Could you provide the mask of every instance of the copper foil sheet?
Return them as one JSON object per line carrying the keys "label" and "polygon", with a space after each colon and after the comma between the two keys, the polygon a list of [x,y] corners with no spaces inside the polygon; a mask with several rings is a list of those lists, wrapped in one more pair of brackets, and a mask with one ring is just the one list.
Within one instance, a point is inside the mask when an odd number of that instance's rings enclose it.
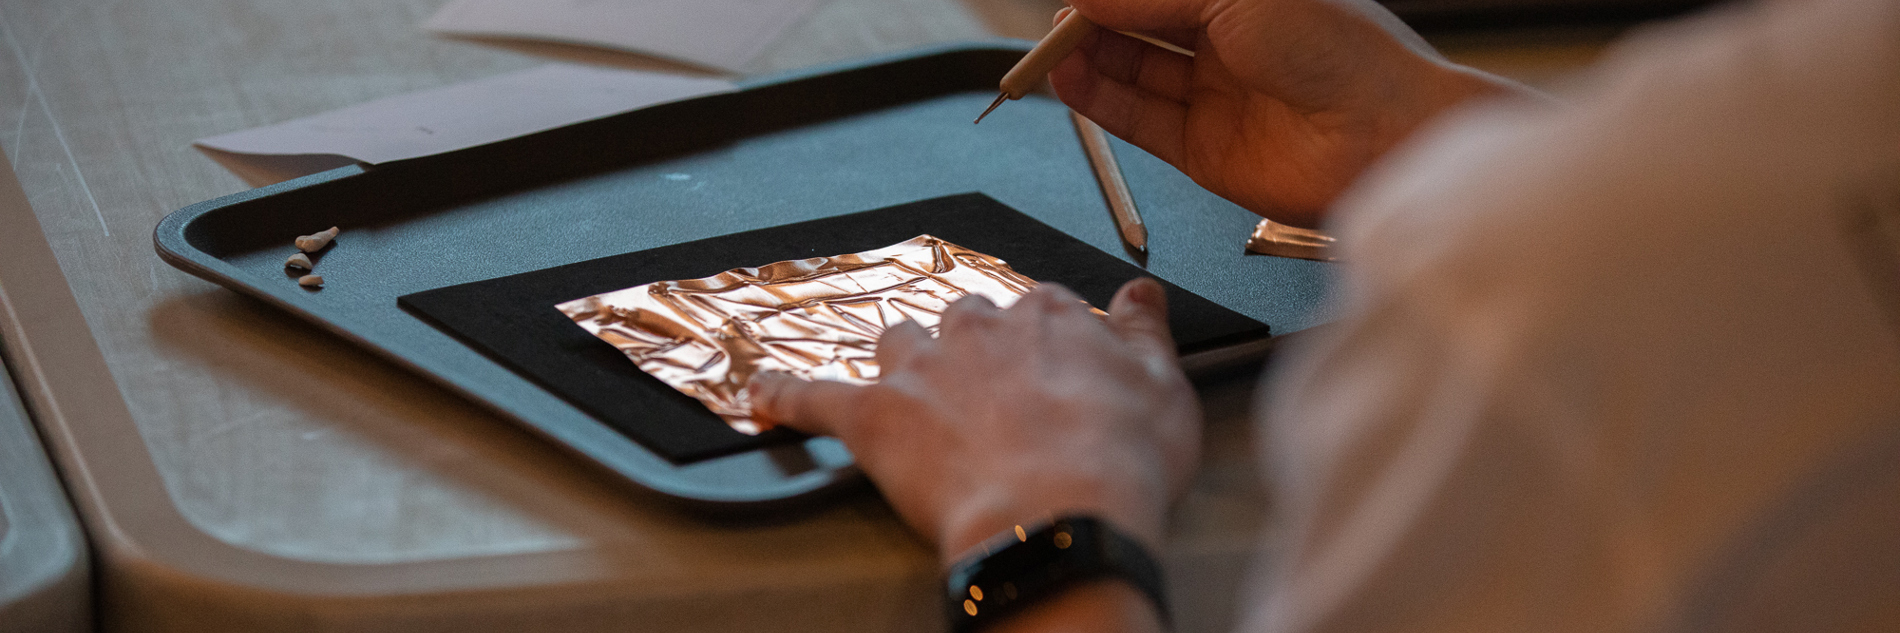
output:
{"label": "copper foil sheet", "polygon": [[1285,225],[1263,218],[1257,224],[1246,245],[1246,251],[1267,255],[1323,261],[1335,261],[1335,238],[1320,231]]}
{"label": "copper foil sheet", "polygon": [[876,341],[886,328],[911,319],[935,334],[942,311],[956,299],[976,293],[1006,308],[1037,283],[1011,270],[1003,260],[966,249],[926,234],[889,247],[854,254],[779,262],[755,268],[738,268],[701,279],[657,282],[561,303],[558,308],[576,323],[622,351],[644,371],[701,402],[742,433],[755,434],[768,427],[752,419],[744,388],[753,374],[773,369],[805,378],[868,384],[875,381],[879,371],[874,355]]}

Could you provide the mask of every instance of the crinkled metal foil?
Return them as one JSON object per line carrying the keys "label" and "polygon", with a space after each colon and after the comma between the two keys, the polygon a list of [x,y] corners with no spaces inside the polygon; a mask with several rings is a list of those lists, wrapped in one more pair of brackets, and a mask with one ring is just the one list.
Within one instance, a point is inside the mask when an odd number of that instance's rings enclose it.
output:
{"label": "crinkled metal foil", "polygon": [[1336,261],[1335,238],[1318,230],[1289,226],[1263,218],[1257,224],[1246,245],[1246,251],[1267,255],[1323,261]]}
{"label": "crinkled metal foil", "polygon": [[1003,260],[966,249],[926,234],[889,247],[854,254],[779,262],[755,268],[739,268],[701,279],[657,282],[566,302],[556,307],[579,325],[619,349],[648,374],[697,399],[742,433],[756,434],[767,427],[752,419],[744,387],[754,374],[771,369],[802,377],[869,385],[880,372],[874,355],[877,339],[889,327],[911,319],[935,333],[942,311],[954,300],[977,293],[1006,308],[1037,283],[1013,271]]}

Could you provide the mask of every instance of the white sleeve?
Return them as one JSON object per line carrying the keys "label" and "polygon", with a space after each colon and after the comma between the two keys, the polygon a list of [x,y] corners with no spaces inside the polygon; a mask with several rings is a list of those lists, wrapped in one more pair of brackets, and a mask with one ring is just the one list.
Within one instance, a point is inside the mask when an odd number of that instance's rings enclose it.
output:
{"label": "white sleeve", "polygon": [[1285,545],[1265,571],[1247,630],[1306,632],[1453,631],[1900,630],[1900,400],[1900,240],[1868,226],[1900,227],[1900,2],[1815,0],[1729,9],[1619,45],[1562,110],[1494,103],[1455,115],[1382,165],[1336,211],[1345,260],[1338,289],[1338,320],[1294,346],[1263,398],[1264,443]]}

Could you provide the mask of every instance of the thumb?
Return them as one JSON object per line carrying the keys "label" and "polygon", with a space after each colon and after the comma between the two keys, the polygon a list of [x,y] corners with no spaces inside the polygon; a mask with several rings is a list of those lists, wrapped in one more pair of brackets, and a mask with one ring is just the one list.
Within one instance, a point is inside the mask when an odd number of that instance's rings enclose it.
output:
{"label": "thumb", "polygon": [[1177,354],[1169,326],[1165,292],[1159,282],[1149,277],[1140,277],[1124,284],[1110,302],[1107,321],[1111,329],[1124,340],[1139,346],[1147,353],[1172,358]]}

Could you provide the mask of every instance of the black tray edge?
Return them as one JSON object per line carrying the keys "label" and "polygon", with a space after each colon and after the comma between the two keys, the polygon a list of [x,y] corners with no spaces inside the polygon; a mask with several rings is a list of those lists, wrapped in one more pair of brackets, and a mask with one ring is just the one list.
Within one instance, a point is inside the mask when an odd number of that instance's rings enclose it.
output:
{"label": "black tray edge", "polygon": [[[185,206],[164,216],[153,230],[155,253],[170,266],[283,310],[457,394],[512,422],[514,427],[542,438],[620,479],[633,480],[631,488],[658,493],[655,497],[687,510],[708,515],[748,515],[811,506],[809,502],[862,487],[863,477],[855,466],[816,470],[767,488],[751,488],[744,495],[713,487],[679,486],[667,473],[675,466],[636,442],[626,441],[639,456],[632,467],[626,460],[611,464],[543,426],[523,421],[520,416],[445,374],[405,357],[396,349],[371,340],[338,324],[341,316],[316,305],[305,305],[293,286],[282,289],[252,288],[240,280],[241,272],[193,243],[190,234],[194,221],[208,214],[263,198],[295,190],[333,185],[377,170],[380,166],[358,163]],[[737,82],[740,91],[794,82],[844,71],[962,52],[1027,52],[1033,43],[1012,38],[932,45],[904,51],[783,72]],[[1257,366],[1278,336],[1270,336],[1247,344],[1183,356],[1184,368],[1197,379],[1208,374],[1225,374],[1236,367]],[[411,159],[418,160],[443,157],[472,148]],[[804,443],[779,448],[804,449]]]}
{"label": "black tray edge", "polygon": [[[520,416],[441,372],[403,357],[398,351],[342,327],[335,317],[319,306],[303,305],[291,288],[276,290],[252,288],[240,281],[241,272],[193,244],[189,234],[194,221],[206,215],[247,202],[295,190],[332,185],[376,170],[378,166],[358,163],[189,205],[167,214],[153,229],[154,250],[162,261],[182,271],[283,310],[422,377],[510,421],[514,427],[543,438],[595,468],[632,482],[628,489],[656,493],[652,497],[688,511],[711,516],[745,516],[817,506],[810,502],[863,487],[864,479],[855,464],[841,468],[813,470],[770,487],[754,487],[741,494],[722,488],[678,485],[668,473],[676,468],[668,461],[630,439],[626,441],[637,459],[611,463],[540,425],[525,422]],[[838,72],[961,52],[1027,51],[1032,43],[1012,38],[932,45],[904,51],[783,72],[738,82],[740,90],[790,83]],[[779,447],[803,450],[810,442],[835,440],[816,438],[805,443]],[[475,148],[466,148],[420,158],[436,158]]]}
{"label": "black tray edge", "polygon": [[[644,475],[648,468],[627,468],[627,462],[612,464],[581,449],[547,428],[521,420],[519,415],[444,374],[406,358],[393,349],[381,345],[342,327],[324,315],[325,310],[305,308],[275,294],[255,292],[234,278],[238,271],[204,265],[161,247],[158,254],[163,261],[187,273],[288,312],[325,331],[448,390],[482,408],[510,421],[512,427],[541,438],[593,467],[634,483],[630,490],[653,493],[652,498],[698,514],[713,516],[749,516],[807,507],[812,500],[834,496],[859,487],[865,482],[855,464],[841,469],[814,470],[774,487],[751,488],[746,495],[719,488],[677,485],[664,472],[675,468],[671,463],[630,439],[625,442],[641,458],[636,461],[660,465],[651,475]],[[766,447],[758,451],[804,449],[805,443]]]}

